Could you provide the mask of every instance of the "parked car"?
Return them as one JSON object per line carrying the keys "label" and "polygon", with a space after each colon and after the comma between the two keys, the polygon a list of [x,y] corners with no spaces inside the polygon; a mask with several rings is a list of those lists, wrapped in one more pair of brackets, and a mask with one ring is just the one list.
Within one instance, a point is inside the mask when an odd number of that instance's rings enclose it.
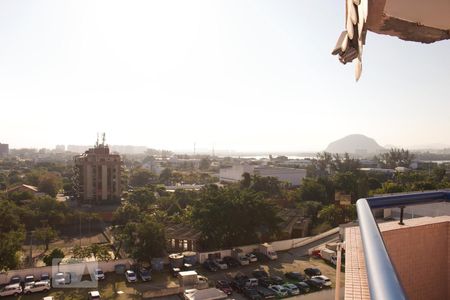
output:
{"label": "parked car", "polygon": [[263,270],[256,270],[252,272],[253,277],[258,278],[256,279],[263,278],[267,278],[269,277],[268,273]]}
{"label": "parked car", "polygon": [[125,273],[126,280],[130,283],[133,282],[137,282],[136,272],[135,274],[135,272],[131,270],[127,270]]}
{"label": "parked car", "polygon": [[209,260],[205,260],[203,264],[203,267],[208,270],[214,272],[216,272],[218,269],[213,262]]}
{"label": "parked car", "polygon": [[94,276],[97,281],[99,280],[103,280],[105,279],[105,275],[103,271],[101,270],[103,269],[97,268],[94,271]]}
{"label": "parked car", "polygon": [[49,273],[42,273],[40,277],[40,281],[46,281],[50,283],[51,282]]}
{"label": "parked car", "polygon": [[285,277],[288,279],[299,282],[304,281],[306,279],[304,275],[299,272],[287,272],[289,273],[285,273]]}
{"label": "parked car", "polygon": [[188,263],[184,263],[182,267],[181,266],[182,271],[185,271],[194,270],[194,269],[193,265]]}
{"label": "parked car", "polygon": [[257,262],[258,260],[255,254],[251,253],[247,254],[246,255],[246,256],[250,262]]}
{"label": "parked car", "polygon": [[306,275],[310,277],[322,275],[321,271],[317,268],[306,268],[304,271]]}
{"label": "parked car", "polygon": [[27,275],[26,277],[25,275],[24,283],[24,287],[29,286],[27,285],[32,285],[35,281],[34,275]]}
{"label": "parked car", "polygon": [[273,276],[268,279],[272,280],[273,284],[277,285],[281,285],[285,283],[284,282],[283,278],[282,278],[279,276]]}
{"label": "parked car", "polygon": [[21,277],[19,276],[14,276],[12,277],[11,278],[9,284],[10,285],[16,284],[20,284],[21,282]]}
{"label": "parked car", "polygon": [[15,284],[10,284],[6,286],[0,290],[0,296],[16,296],[16,297],[22,293],[22,288],[20,284],[21,283],[13,283]]}
{"label": "parked car", "polygon": [[138,272],[140,277],[142,281],[147,282],[145,281],[150,281],[152,277],[151,278],[151,274],[150,270],[144,267],[141,267]]}
{"label": "parked car", "polygon": [[260,295],[261,295],[263,299],[272,299],[276,297],[276,296],[275,292],[270,289],[266,287],[260,286],[259,285],[256,289]]}
{"label": "parked car", "polygon": [[216,288],[217,288],[223,291],[225,294],[230,295],[232,294],[232,288],[229,282],[225,280],[218,280],[216,283]]}
{"label": "parked car", "polygon": [[179,272],[181,271],[181,269],[176,267],[172,267],[171,270],[170,270],[173,277],[177,277]]}
{"label": "parked car", "polygon": [[241,266],[248,265],[249,265],[250,261],[249,260],[246,256],[240,256],[238,259],[239,263]]}
{"label": "parked car", "polygon": [[311,278],[304,281],[309,285],[311,289],[316,290],[321,290],[323,287],[323,281],[319,279],[315,278]]}
{"label": "parked car", "polygon": [[300,292],[297,286],[291,283],[286,283],[282,286],[284,287],[288,290],[288,294],[291,296],[298,295],[300,294]]}
{"label": "parked car", "polygon": [[257,288],[246,287],[248,288],[244,288],[243,293],[246,298],[252,300],[261,300],[262,298],[261,296],[256,289]]}
{"label": "parked car", "polygon": [[310,287],[307,283],[302,281],[303,282],[294,283],[297,287],[299,289],[300,293],[305,294],[310,292]]}
{"label": "parked car", "polygon": [[248,278],[245,282],[246,287],[254,287],[258,286],[258,279],[254,278]]}
{"label": "parked car", "polygon": [[221,270],[225,270],[228,269],[228,266],[223,260],[219,259],[214,259],[212,262],[217,268]]}
{"label": "parked car", "polygon": [[34,282],[25,286],[24,289],[24,294],[28,294],[38,292],[48,292],[50,289],[50,283],[46,281],[37,281],[39,282]]}
{"label": "parked car", "polygon": [[288,290],[284,287],[280,285],[272,285],[268,288],[271,289],[277,296],[278,297],[284,297],[288,296]]}
{"label": "parked car", "polygon": [[62,285],[66,284],[66,277],[64,273],[63,272],[60,272],[56,273],[53,279],[53,286],[58,285]]}
{"label": "parked car", "polygon": [[230,256],[225,256],[223,259],[223,260],[230,268],[233,267],[239,266],[239,262],[234,258]]}
{"label": "parked car", "polygon": [[260,262],[264,262],[269,260],[269,258],[265,255],[263,253],[257,252],[252,252],[251,254],[255,255],[258,261]]}
{"label": "parked car", "polygon": [[314,279],[318,279],[323,281],[323,286],[326,287],[331,287],[332,285],[332,284],[331,280],[327,277],[323,275],[321,275],[312,277]]}
{"label": "parked car", "polygon": [[271,279],[266,277],[263,277],[258,279],[258,285],[260,285],[260,286],[268,288],[269,286],[274,284],[274,283]]}
{"label": "parked car", "polygon": [[208,278],[204,276],[200,275],[197,275],[198,284],[199,283],[206,283],[207,285],[208,281]]}
{"label": "parked car", "polygon": [[232,288],[234,290],[239,293],[241,293],[245,287],[244,281],[234,279],[230,281],[230,285]]}
{"label": "parked car", "polygon": [[88,300],[96,300],[101,299],[100,294],[98,291],[91,291],[89,292],[88,293]]}

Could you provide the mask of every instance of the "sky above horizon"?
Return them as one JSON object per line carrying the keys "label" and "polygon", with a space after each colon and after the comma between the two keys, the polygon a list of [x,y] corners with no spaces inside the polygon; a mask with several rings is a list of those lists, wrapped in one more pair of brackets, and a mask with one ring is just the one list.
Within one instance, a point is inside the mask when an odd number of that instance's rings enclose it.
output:
{"label": "sky above horizon", "polygon": [[450,89],[450,40],[425,45],[369,32],[364,50],[362,79],[355,84],[353,64],[343,66],[331,52],[340,33],[344,29],[345,1],[243,0],[214,0],[96,1],[92,0],[62,1],[2,0],[0,6],[0,143],[9,143],[11,148],[28,147],[53,147],[57,144],[94,144],[97,132],[106,132],[107,143],[118,145],[142,145],[158,149],[182,150],[196,148],[244,151],[317,151],[325,149],[328,143],[350,134],[359,133],[373,138],[381,145],[408,147],[436,144],[450,144]]}

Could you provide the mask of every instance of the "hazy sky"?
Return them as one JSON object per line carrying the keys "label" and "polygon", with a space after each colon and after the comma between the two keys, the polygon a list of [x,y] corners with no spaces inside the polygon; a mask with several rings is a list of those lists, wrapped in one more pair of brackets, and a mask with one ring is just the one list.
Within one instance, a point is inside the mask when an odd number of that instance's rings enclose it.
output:
{"label": "hazy sky", "polygon": [[345,1],[280,0],[130,1],[80,1],[37,1],[1,0],[0,8],[0,142],[9,143],[11,147],[53,147],[57,144],[94,144],[97,132],[106,131],[108,144],[133,144],[166,149],[192,149],[194,141],[201,148],[252,150],[322,150],[331,141],[351,133],[361,133],[374,138],[382,145],[390,144],[402,146],[435,143],[450,144],[450,41],[425,45],[369,33],[364,53],[364,69],[361,81],[355,84],[352,65],[343,66],[330,53],[344,25]]}

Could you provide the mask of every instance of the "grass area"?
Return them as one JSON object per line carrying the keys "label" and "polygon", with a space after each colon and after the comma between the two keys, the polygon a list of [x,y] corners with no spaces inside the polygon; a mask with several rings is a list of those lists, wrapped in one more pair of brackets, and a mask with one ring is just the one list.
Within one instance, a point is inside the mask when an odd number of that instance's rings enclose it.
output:
{"label": "grass area", "polygon": [[70,300],[87,299],[88,291],[97,290],[100,292],[102,299],[142,299],[140,295],[142,291],[148,283],[126,283],[124,275],[119,275],[112,273],[108,273],[106,278],[104,281],[100,281],[97,288],[53,288],[47,293],[39,293],[28,295],[23,295],[18,298],[22,300],[40,300],[45,296],[53,296],[56,300],[61,300],[65,299]]}

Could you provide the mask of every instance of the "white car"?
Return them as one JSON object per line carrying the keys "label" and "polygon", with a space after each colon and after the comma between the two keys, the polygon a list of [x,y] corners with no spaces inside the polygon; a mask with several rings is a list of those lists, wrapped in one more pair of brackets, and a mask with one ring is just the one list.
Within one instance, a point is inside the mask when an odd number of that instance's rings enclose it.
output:
{"label": "white car", "polygon": [[58,274],[57,272],[53,278],[54,284],[55,285],[64,285],[66,282],[65,277],[66,277],[64,273],[60,272],[58,272]]}
{"label": "white car", "polygon": [[297,286],[291,283],[287,283],[282,286],[285,287],[288,291],[289,295],[299,295],[300,293],[300,292]]}
{"label": "white car", "polygon": [[35,283],[35,280],[34,275],[27,275],[26,277],[25,275],[24,284],[25,287],[31,285]]}
{"label": "white car", "polygon": [[327,277],[323,275],[319,275],[321,276],[313,276],[312,278],[318,279],[322,281],[323,286],[327,287],[331,287],[332,283],[330,279]]}
{"label": "white car", "polygon": [[228,269],[228,266],[223,260],[215,259],[214,258],[213,263],[217,268],[221,270],[225,270]]}
{"label": "white car", "polygon": [[22,288],[20,285],[20,283],[14,283],[16,284],[11,284],[6,286],[2,289],[0,291],[0,296],[17,296],[21,294],[22,292]]}
{"label": "white car", "polygon": [[89,292],[88,293],[88,299],[90,300],[94,300],[101,299],[100,297],[100,293],[97,291],[91,291]]}
{"label": "white car", "polygon": [[288,296],[288,289],[280,285],[270,285],[269,288],[270,289],[279,297],[284,297]]}
{"label": "white car", "polygon": [[46,281],[50,283],[50,277],[49,273],[42,273],[40,277],[40,281]]}
{"label": "white car", "polygon": [[250,262],[257,262],[258,260],[256,256],[257,255],[255,255],[251,253],[247,254],[246,255],[246,256]]}
{"label": "white car", "polygon": [[125,273],[126,280],[130,283],[132,282],[136,282],[137,280],[137,278],[135,272],[131,270],[127,270]]}
{"label": "white car", "polygon": [[105,279],[105,275],[103,271],[101,270],[103,269],[97,268],[94,272],[94,276],[97,281],[99,280],[103,280]]}
{"label": "white car", "polygon": [[38,292],[48,292],[50,289],[50,283],[46,281],[37,281],[39,282],[34,282],[33,284],[25,286],[24,290],[24,294],[28,294]]}

